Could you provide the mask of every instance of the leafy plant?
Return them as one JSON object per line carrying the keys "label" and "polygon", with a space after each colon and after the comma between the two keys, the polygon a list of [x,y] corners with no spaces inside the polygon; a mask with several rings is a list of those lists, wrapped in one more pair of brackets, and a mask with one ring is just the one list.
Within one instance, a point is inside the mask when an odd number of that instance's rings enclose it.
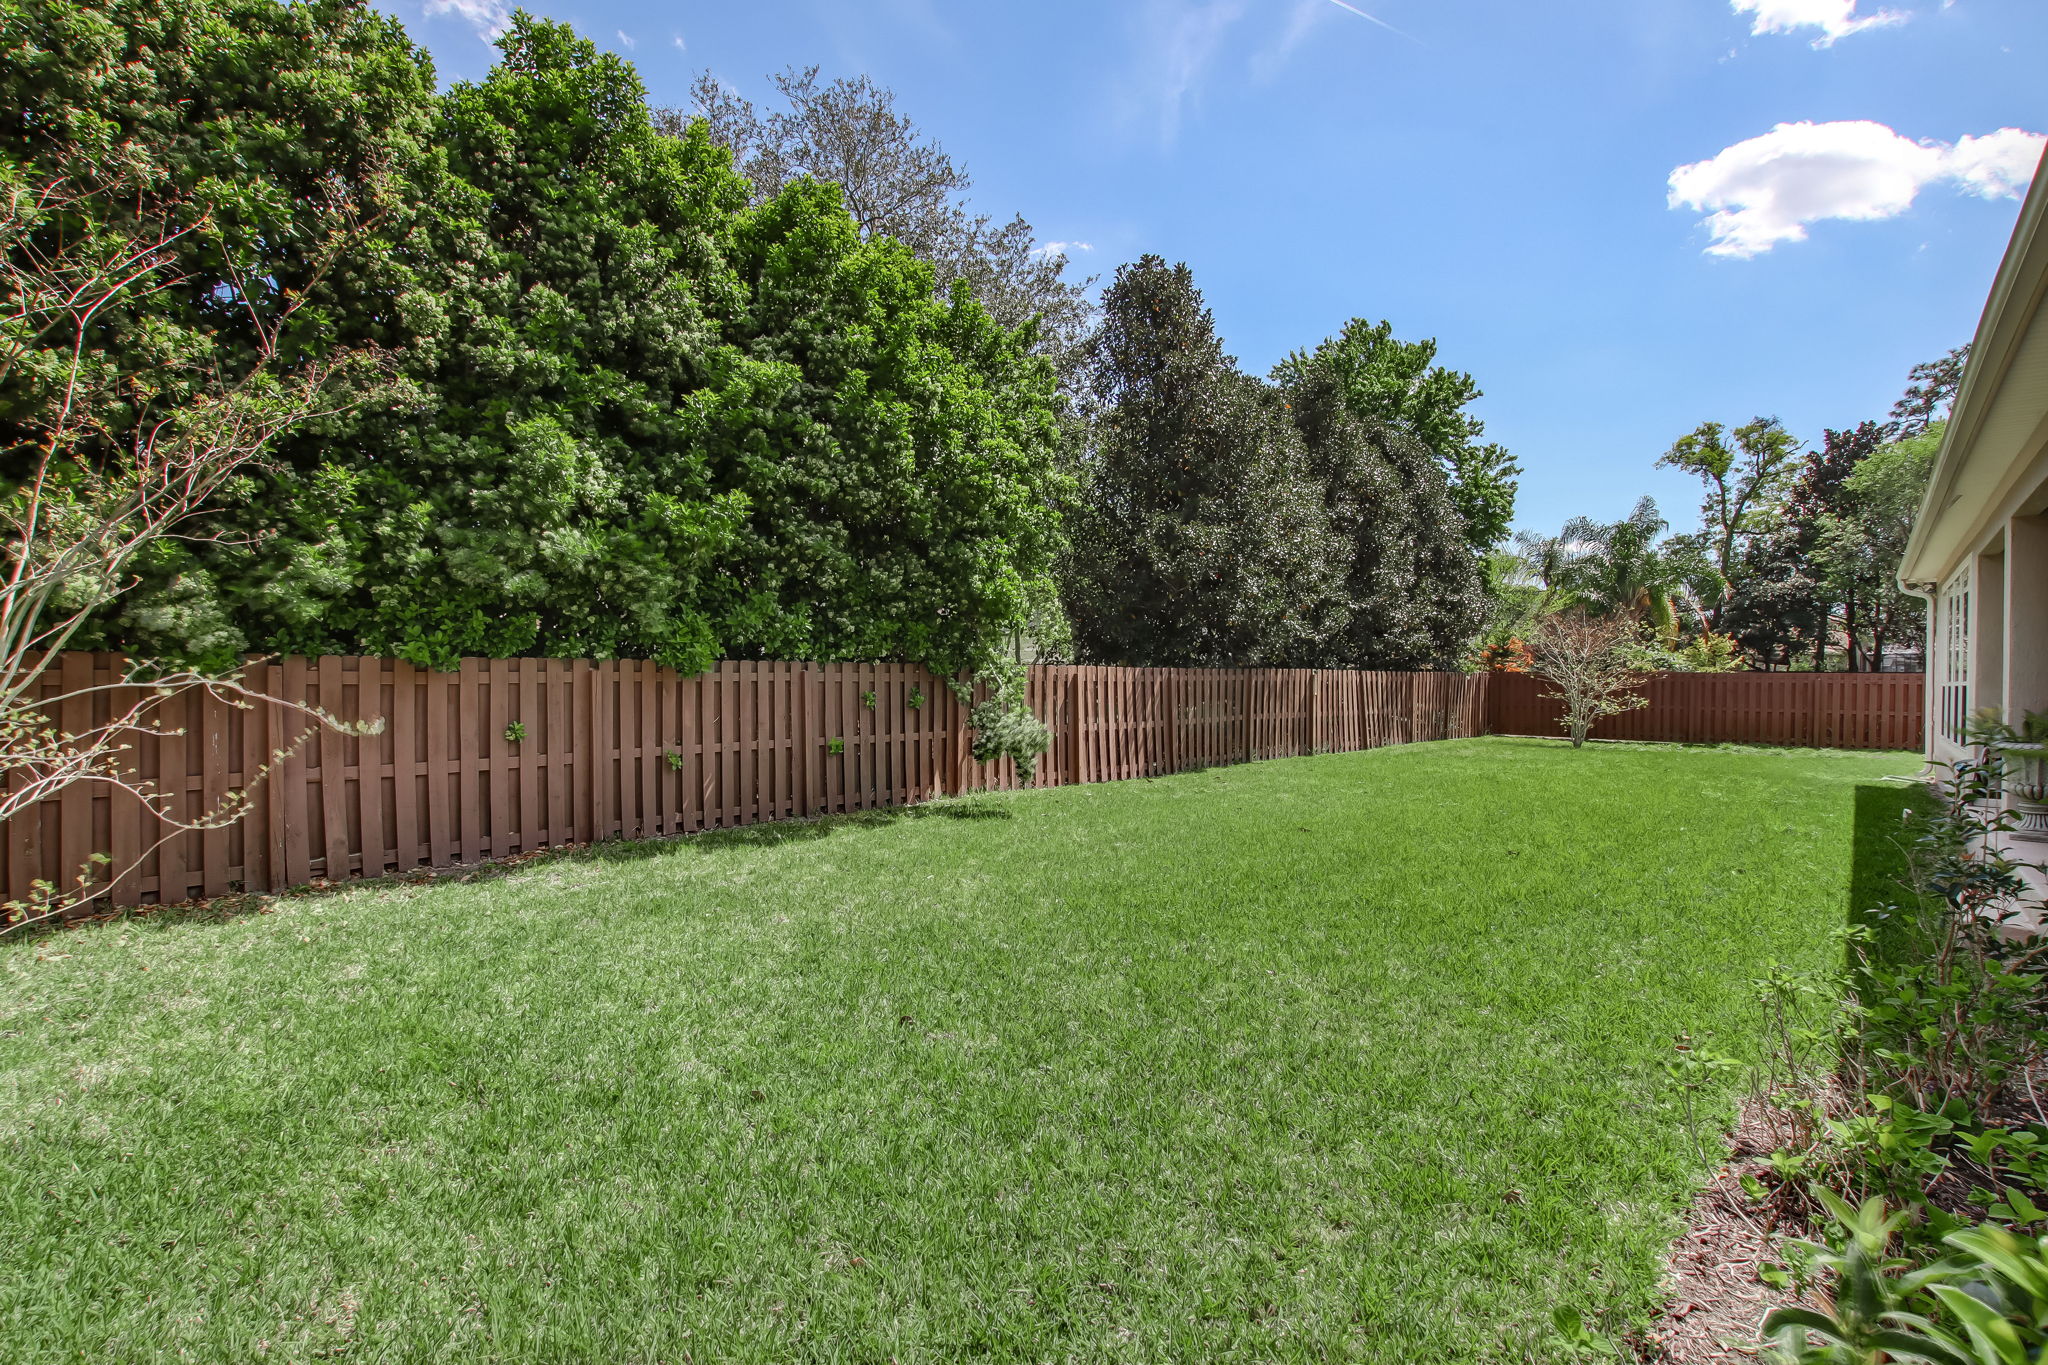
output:
{"label": "leafy plant", "polygon": [[516,745],[525,741],[528,736],[528,730],[523,721],[515,719],[506,726],[503,732],[503,737],[507,743]]}
{"label": "leafy plant", "polygon": [[969,715],[969,723],[974,732],[970,753],[981,763],[1008,756],[1014,762],[1019,780],[1028,783],[1034,779],[1038,759],[1050,745],[1050,730],[1020,703],[999,695],[974,706]]}
{"label": "leafy plant", "polygon": [[1553,1335],[1548,1343],[1555,1352],[1568,1358],[1625,1360],[1629,1358],[1620,1343],[1588,1326],[1582,1313],[1574,1306],[1562,1305],[1552,1310]]}
{"label": "leafy plant", "polygon": [[680,751],[670,751],[663,756],[669,767],[674,771],[680,772],[686,767],[686,760],[684,754]]}
{"label": "leafy plant", "polygon": [[872,710],[876,708],[877,702],[877,694],[872,690],[864,690],[861,694],[861,704],[867,709]]}
{"label": "leafy plant", "polygon": [[1996,707],[1983,707],[1972,714],[1968,736],[1973,743],[1999,749],[2017,745],[2035,745],[2048,744],[2048,712],[2023,711],[2017,725],[2005,721],[2001,710]]}
{"label": "leafy plant", "polygon": [[845,747],[844,739],[840,737],[833,737],[827,740],[827,752],[832,755],[839,755],[844,753]]}
{"label": "leafy plant", "polygon": [[906,698],[906,704],[909,709],[918,710],[922,708],[925,701],[925,697],[920,686],[913,686]]}
{"label": "leafy plant", "polygon": [[1771,1358],[1785,1365],[1871,1365],[1890,1360],[1931,1362],[1935,1365],[2025,1365],[2048,1358],[2048,1236],[2029,1240],[1991,1224],[1951,1232],[1942,1239],[1954,1254],[1928,1266],[1893,1253],[1892,1243],[1907,1214],[1873,1198],[1854,1208],[1825,1188],[1814,1190],[1833,1220],[1827,1242],[1803,1244],[1808,1272],[1825,1276],[1831,1289],[1823,1306],[1781,1306],[1765,1316],[1763,1333],[1776,1344]]}
{"label": "leafy plant", "polygon": [[1675,1055],[1663,1063],[1667,1079],[1680,1096],[1688,1129],[1704,1162],[1706,1158],[1704,1142],[1699,1131],[1695,1102],[1697,1093],[1724,1075],[1744,1069],[1738,1060],[1699,1046],[1688,1036],[1680,1036],[1675,1043]]}

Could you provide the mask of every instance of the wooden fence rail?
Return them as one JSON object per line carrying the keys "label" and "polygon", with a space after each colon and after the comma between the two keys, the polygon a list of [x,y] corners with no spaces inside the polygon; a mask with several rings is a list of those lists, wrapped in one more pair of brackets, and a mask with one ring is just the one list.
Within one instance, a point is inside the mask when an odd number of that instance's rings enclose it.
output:
{"label": "wooden fence rail", "polygon": [[[248,683],[273,696],[323,707],[342,718],[385,717],[380,735],[339,735],[280,708],[242,710],[193,692],[162,702],[153,721],[169,733],[138,742],[131,763],[189,819],[248,789],[250,814],[226,828],[170,834],[128,794],[79,784],[9,822],[0,841],[0,890],[21,899],[38,879],[69,885],[97,852],[130,873],[99,898],[102,904],[168,903],[240,890],[268,890],[503,857],[549,846],[682,833],[779,819],[908,805],[944,792],[1021,786],[1011,762],[975,763],[965,708],[944,682],[915,664],[728,662],[693,678],[640,661],[464,660],[457,672],[432,673],[389,658],[286,658],[254,665]],[[1041,665],[1029,669],[1026,701],[1053,733],[1031,785],[1041,787],[1155,776],[1216,765],[1501,732],[1556,734],[1555,711],[1532,679],[1503,675],[1260,669],[1167,669]],[[1651,684],[1652,705],[1598,731],[1611,737],[1914,748],[1919,742],[1919,678],[1905,675],[1687,675]],[[121,680],[120,656],[68,653],[45,681],[48,695]],[[103,720],[126,701],[118,688],[81,703]],[[250,779],[280,750],[292,751],[267,782]],[[80,711],[58,721],[79,731],[95,718]]]}

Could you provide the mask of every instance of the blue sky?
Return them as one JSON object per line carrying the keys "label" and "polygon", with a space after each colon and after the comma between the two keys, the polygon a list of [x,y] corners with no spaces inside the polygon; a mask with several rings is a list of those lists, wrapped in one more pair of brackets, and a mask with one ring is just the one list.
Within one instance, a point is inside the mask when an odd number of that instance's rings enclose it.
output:
{"label": "blue sky", "polygon": [[[684,103],[693,73],[708,68],[757,101],[771,93],[765,75],[791,64],[872,77],[975,175],[974,205],[1001,218],[1022,211],[1045,239],[1070,243],[1074,270],[1104,275],[1146,251],[1191,264],[1230,350],[1257,373],[1357,316],[1392,319],[1398,335],[1439,337],[1443,359],[1478,378],[1487,427],[1525,466],[1518,524],[1551,530],[1575,512],[1614,518],[1649,491],[1682,529],[1695,521],[1696,489],[1654,460],[1699,421],[1777,414],[1803,439],[1886,412],[1912,366],[1970,338],[2040,142],[2000,130],[2048,131],[2048,4],[2040,0],[1160,0],[1017,4],[970,0],[753,0],[743,3],[539,0],[541,11],[634,60],[656,103]],[[444,82],[480,76],[495,56],[482,35],[502,12],[493,0],[381,0],[433,52]]]}

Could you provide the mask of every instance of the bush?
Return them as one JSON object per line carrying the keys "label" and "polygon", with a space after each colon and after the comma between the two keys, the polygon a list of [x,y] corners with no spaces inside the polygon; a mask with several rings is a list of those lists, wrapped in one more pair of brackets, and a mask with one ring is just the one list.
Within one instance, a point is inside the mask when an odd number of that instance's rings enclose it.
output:
{"label": "bush", "polygon": [[2048,1335],[2048,1212],[2036,1200],[2048,1184],[2048,1127],[2030,1078],[2048,1056],[2048,934],[2022,927],[2027,885],[2004,846],[2013,818],[1999,800],[2007,779],[2001,749],[1988,745],[1928,791],[1932,808],[1911,821],[1905,893],[1847,934],[1849,953],[1841,972],[1808,977],[1774,970],[1760,985],[1776,1044],[1757,1072],[1757,1093],[1780,1141],[1770,1161],[1781,1186],[1755,1192],[1822,1219],[1821,1239],[1797,1248],[1799,1277],[1831,1282],[1832,1310],[1780,1309],[1766,1322],[1783,1362],[1850,1362],[1891,1358],[1957,1362],[2036,1361]]}

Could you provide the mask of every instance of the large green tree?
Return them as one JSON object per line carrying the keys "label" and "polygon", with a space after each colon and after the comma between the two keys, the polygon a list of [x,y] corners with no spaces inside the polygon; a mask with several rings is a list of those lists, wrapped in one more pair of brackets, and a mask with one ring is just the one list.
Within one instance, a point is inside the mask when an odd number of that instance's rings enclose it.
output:
{"label": "large green tree", "polygon": [[1330,626],[1314,644],[1286,662],[1338,667],[1424,669],[1451,667],[1484,621],[1487,608],[1482,554],[1471,538],[1471,521],[1460,508],[1457,483],[1434,446],[1404,423],[1387,420],[1381,393],[1359,383],[1350,343],[1342,336],[1283,367],[1282,395],[1300,433],[1311,475],[1321,489],[1325,517],[1337,543],[1341,578],[1326,614]]}
{"label": "large green tree", "polygon": [[[1679,439],[1657,463],[1659,467],[1674,467],[1696,476],[1704,486],[1701,508],[1702,529],[1711,559],[1725,583],[1733,582],[1737,563],[1752,539],[1770,525],[1770,510],[1792,476],[1799,443],[1775,417],[1759,417],[1732,430],[1717,422],[1707,422]],[[1726,592],[1709,603],[1709,616],[1718,624]]]}
{"label": "large green tree", "polygon": [[[392,654],[443,667],[464,654],[640,655],[692,670],[722,655],[913,658],[947,671],[991,665],[1048,590],[1063,498],[1051,366],[1028,353],[1030,330],[1000,327],[963,287],[939,295],[929,266],[886,235],[863,235],[831,188],[799,176],[759,203],[701,124],[657,134],[633,68],[559,26],[516,15],[489,76],[433,97],[430,75],[394,26],[356,5],[197,0],[176,23],[138,2],[63,60],[98,68],[112,51],[145,54],[166,23],[186,49],[222,48],[216,94],[159,84],[132,91],[136,126],[177,128],[226,201],[275,199],[266,157],[287,155],[290,139],[195,115],[303,67],[297,101],[332,98],[334,119],[411,120],[349,165],[361,181],[402,182],[350,259],[328,264],[302,347],[370,342],[388,359],[382,381],[348,393],[344,410],[280,449],[276,463],[217,511],[234,536],[177,550],[100,630],[102,643],[224,658],[243,648]],[[350,80],[410,61],[405,98],[369,99]],[[191,304],[202,336],[213,299],[233,323],[216,276]],[[331,30],[379,53],[382,63],[341,61]],[[255,244],[290,241],[290,224],[268,218]],[[270,23],[279,51],[238,48]],[[282,280],[238,265],[228,283]],[[45,77],[95,90],[89,70]],[[327,139],[324,113],[302,118]]]}
{"label": "large green tree", "polygon": [[1296,352],[1275,369],[1274,379],[1286,386],[1297,383],[1313,368],[1318,382],[1340,392],[1345,409],[1355,417],[1407,433],[1443,464],[1451,504],[1464,520],[1464,539],[1480,553],[1500,545],[1509,535],[1520,470],[1503,446],[1483,441],[1484,423],[1468,410],[1483,395],[1471,375],[1436,364],[1438,346],[1434,338],[1408,343],[1394,337],[1391,323],[1355,318],[1312,352]]}
{"label": "large green tree", "polygon": [[1188,270],[1149,256],[1122,269],[1103,299],[1104,319],[1087,374],[1087,388],[1102,405],[1079,457],[1083,481],[1066,596],[1082,656],[1112,662],[1421,668],[1446,666],[1457,658],[1484,616],[1481,568],[1438,450],[1405,423],[1388,418],[1386,392],[1358,363],[1366,340],[1338,338],[1283,365],[1273,385],[1242,374],[1224,351]]}
{"label": "large green tree", "polygon": [[[385,254],[409,221],[412,180],[427,148],[434,111],[434,70],[396,22],[357,0],[97,0],[0,0],[0,172],[31,183],[112,173],[132,188],[76,205],[48,229],[67,239],[132,232],[145,205],[175,203],[181,220],[156,257],[150,288],[124,293],[95,314],[79,340],[88,365],[101,374],[128,377],[131,427],[142,428],[223,373],[243,372],[259,351],[274,351],[273,367],[318,361],[339,346],[394,339]],[[0,378],[0,438],[8,441],[8,474],[24,459],[12,424],[47,367],[25,362]],[[274,339],[259,332],[288,310],[288,334]],[[278,306],[288,297],[306,304],[293,311]]]}
{"label": "large green tree", "polygon": [[655,137],[632,68],[560,27],[519,17],[500,41],[503,59],[482,82],[458,84],[442,98],[431,133],[440,158],[414,181],[425,208],[395,250],[408,275],[391,306],[400,327],[400,390],[304,443],[249,515],[282,519],[281,535],[218,551],[206,562],[232,619],[253,643],[300,652],[378,652],[443,666],[465,654],[643,655],[691,668],[715,656],[719,630],[697,593],[713,555],[730,540],[747,506],[744,491],[714,488],[700,436],[720,350],[719,315],[740,309],[743,291],[726,266],[726,243],[745,190],[710,144]]}
{"label": "large green tree", "polygon": [[1945,421],[1935,420],[1912,435],[1876,448],[1847,476],[1835,508],[1817,519],[1813,560],[1820,579],[1836,601],[1855,604],[1844,631],[1850,669],[1880,666],[1888,644],[1915,638],[1924,620],[1924,603],[1899,589],[1897,575],[1946,426]]}
{"label": "large green tree", "polygon": [[1078,459],[1081,481],[1064,595],[1081,657],[1095,661],[1150,665],[1242,665],[1276,663],[1314,648],[1332,631],[1331,606],[1339,591],[1341,547],[1327,519],[1322,492],[1281,399],[1227,357],[1189,269],[1149,255],[1120,269],[1103,299],[1103,320],[1087,361],[1087,386],[1102,405]]}
{"label": "large green tree", "polygon": [[1891,439],[1891,425],[1867,421],[1852,429],[1827,429],[1820,450],[1808,452],[1782,494],[1759,513],[1760,530],[1745,542],[1730,572],[1730,594],[1719,621],[1764,668],[1790,666],[1795,657],[1811,656],[1816,669],[1825,667],[1827,651],[1838,627],[1853,632],[1857,621],[1857,597],[1838,598],[1814,558],[1822,522],[1845,508],[1845,484],[1862,462]]}
{"label": "large green tree", "polygon": [[966,198],[973,181],[965,168],[896,108],[894,93],[865,75],[822,82],[816,66],[771,76],[782,104],[763,111],[712,72],[702,72],[692,86],[692,108],[656,108],[655,127],[678,136],[696,120],[707,122],[714,141],[729,149],[758,203],[772,198],[795,179],[807,177],[835,185],[864,238],[893,237],[933,267],[938,295],[947,298],[956,282],[964,282],[995,319],[1011,328],[1035,327],[1033,346],[1071,378],[1093,315],[1086,281],[1068,280],[1064,252],[1039,243],[1031,224],[1018,214],[1003,223],[971,209]]}

